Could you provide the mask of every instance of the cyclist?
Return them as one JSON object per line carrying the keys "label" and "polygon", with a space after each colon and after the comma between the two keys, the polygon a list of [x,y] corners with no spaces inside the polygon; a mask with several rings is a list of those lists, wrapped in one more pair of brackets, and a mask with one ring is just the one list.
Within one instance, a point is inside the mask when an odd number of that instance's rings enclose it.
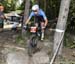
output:
{"label": "cyclist", "polygon": [[25,23],[25,24],[29,24],[28,23],[32,17],[33,15],[35,18],[35,24],[37,28],[38,26],[39,21],[40,22],[42,30],[41,39],[42,41],[44,38],[44,28],[47,26],[48,20],[43,10],[38,7],[40,6],[36,4],[32,6],[32,12],[31,12],[29,17]]}

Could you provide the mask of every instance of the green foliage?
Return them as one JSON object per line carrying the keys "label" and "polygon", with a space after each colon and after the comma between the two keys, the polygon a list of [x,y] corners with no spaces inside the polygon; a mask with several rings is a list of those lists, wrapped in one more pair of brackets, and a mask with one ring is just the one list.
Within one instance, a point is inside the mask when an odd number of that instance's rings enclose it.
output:
{"label": "green foliage", "polygon": [[[1,1],[1,3],[4,7],[5,10],[3,11],[5,12],[9,11],[10,10],[10,3],[9,3],[5,0],[3,1]],[[8,9],[9,9],[9,10],[8,10]]]}
{"label": "green foliage", "polygon": [[17,37],[16,38],[16,43],[19,45],[21,45],[25,47],[27,44],[26,43],[28,39],[30,36],[30,35],[29,31],[28,31],[24,33],[23,36],[20,34],[19,33]]}
{"label": "green foliage", "polygon": [[[38,0],[38,4],[40,5],[40,9],[41,7],[44,11],[46,6],[46,11],[45,12],[48,18],[49,19],[53,19],[57,17],[58,17],[59,11],[61,0],[47,0],[45,3],[45,0]],[[27,0],[24,0],[24,1],[19,8],[15,8],[16,4],[16,2],[19,0],[11,0],[11,3],[8,2],[8,0],[1,0],[0,2],[4,5],[5,9],[5,12],[7,12],[18,9],[24,10],[25,6],[25,1]],[[69,16],[70,18],[73,14],[75,17],[75,0],[71,0],[71,4],[70,9]],[[37,0],[30,0],[31,5],[30,7],[30,9],[32,5],[36,3]],[[45,4],[46,4],[46,5],[45,6]]]}
{"label": "green foliage", "polygon": [[70,14],[71,16],[75,16],[75,0],[71,0],[70,10]]}
{"label": "green foliage", "polygon": [[[42,0],[39,2],[40,8],[41,8],[44,10],[47,16],[49,20],[52,19],[56,19],[54,18],[58,17],[59,9],[61,0],[47,0],[46,2],[43,0]],[[44,9],[45,9],[44,6],[45,8],[45,3],[46,5],[46,12]]]}
{"label": "green foliage", "polygon": [[67,47],[71,48],[75,48],[75,36],[69,33],[66,33],[64,37],[64,45]]}
{"label": "green foliage", "polygon": [[20,35],[19,34],[16,38],[16,41],[17,45],[22,45],[23,46],[24,45],[25,47],[26,43],[26,40]]}
{"label": "green foliage", "polygon": [[8,0],[1,0],[1,4],[3,5],[5,9],[4,12],[6,12],[15,11],[16,9],[16,2],[19,0],[11,0],[11,2],[10,4]]}
{"label": "green foliage", "polygon": [[71,17],[74,16],[75,18],[75,0],[71,0],[70,6],[68,19],[68,23],[70,23]]}
{"label": "green foliage", "polygon": [[23,0],[23,2],[19,8],[16,9],[23,10],[25,9],[25,0]]}

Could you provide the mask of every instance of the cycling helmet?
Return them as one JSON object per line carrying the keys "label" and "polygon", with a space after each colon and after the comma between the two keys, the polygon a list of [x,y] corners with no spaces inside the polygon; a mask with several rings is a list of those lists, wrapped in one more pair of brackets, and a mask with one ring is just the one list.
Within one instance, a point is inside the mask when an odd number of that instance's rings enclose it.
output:
{"label": "cycling helmet", "polygon": [[32,6],[32,10],[39,10],[39,5],[35,4],[37,5],[34,5]]}

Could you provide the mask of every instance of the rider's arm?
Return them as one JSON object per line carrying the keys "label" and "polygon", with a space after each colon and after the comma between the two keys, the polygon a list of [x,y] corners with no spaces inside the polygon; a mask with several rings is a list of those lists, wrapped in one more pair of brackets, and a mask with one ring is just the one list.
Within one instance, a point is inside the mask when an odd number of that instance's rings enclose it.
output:
{"label": "rider's arm", "polygon": [[45,22],[45,27],[46,27],[48,23],[48,19],[46,17]]}
{"label": "rider's arm", "polygon": [[44,12],[43,11],[41,12],[45,21],[45,28],[47,26],[48,22],[48,20]]}
{"label": "rider's arm", "polygon": [[34,14],[32,11],[29,17],[25,23],[25,24],[29,24],[27,23],[29,22],[31,18]]}

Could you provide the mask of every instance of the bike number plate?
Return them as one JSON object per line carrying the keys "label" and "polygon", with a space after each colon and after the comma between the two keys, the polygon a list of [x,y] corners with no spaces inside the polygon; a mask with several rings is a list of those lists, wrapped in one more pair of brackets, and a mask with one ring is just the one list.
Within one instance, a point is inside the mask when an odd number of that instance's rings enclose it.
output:
{"label": "bike number plate", "polygon": [[37,27],[31,27],[30,30],[30,32],[35,33],[37,31]]}

